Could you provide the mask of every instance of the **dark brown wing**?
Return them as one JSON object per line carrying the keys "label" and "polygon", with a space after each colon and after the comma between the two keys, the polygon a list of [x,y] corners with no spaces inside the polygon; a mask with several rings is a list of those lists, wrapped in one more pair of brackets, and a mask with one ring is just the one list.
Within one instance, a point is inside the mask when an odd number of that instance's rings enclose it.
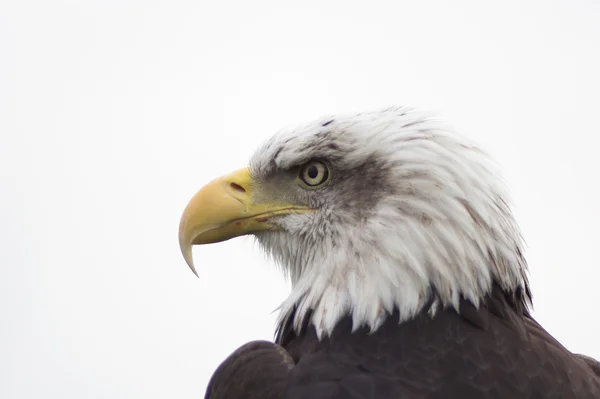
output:
{"label": "dark brown wing", "polygon": [[[343,399],[458,398],[510,398],[515,399],[530,398],[585,399],[600,398],[600,379],[583,360],[563,347],[526,314],[520,313],[509,304],[502,292],[495,292],[484,307],[478,310],[465,300],[462,304],[460,314],[452,310],[440,311],[433,319],[425,314],[398,326],[398,314],[393,315],[375,334],[362,329],[351,334],[351,319],[346,317],[336,328],[331,337],[310,348],[309,354],[300,356],[295,367],[291,370],[284,399]],[[301,348],[299,341],[315,342],[314,329],[308,329],[308,333],[298,337],[288,331],[280,335],[285,348]]]}
{"label": "dark brown wing", "polygon": [[217,369],[210,380],[205,396],[206,399],[277,399],[281,398],[287,383],[290,371],[294,366],[294,362],[290,355],[280,345],[265,341],[254,341],[244,345],[231,354]]}

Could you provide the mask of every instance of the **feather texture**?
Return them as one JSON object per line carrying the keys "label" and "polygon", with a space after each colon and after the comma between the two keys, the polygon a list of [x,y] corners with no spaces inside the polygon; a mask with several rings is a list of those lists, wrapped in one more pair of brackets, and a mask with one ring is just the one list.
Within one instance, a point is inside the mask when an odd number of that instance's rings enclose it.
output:
{"label": "feather texture", "polygon": [[332,170],[331,182],[321,190],[293,195],[305,195],[304,200],[319,210],[315,213],[282,217],[278,222],[284,231],[257,234],[258,241],[292,279],[292,292],[281,308],[281,323],[296,309],[294,327],[298,330],[308,311],[320,337],[330,334],[339,319],[351,312],[355,329],[367,325],[373,332],[393,309],[399,310],[399,321],[412,319],[433,296],[432,315],[439,308],[452,307],[456,310],[462,295],[477,306],[496,280],[506,292],[522,294],[519,300],[529,306],[531,300],[527,283],[527,268],[520,231],[509,206],[510,202],[506,187],[490,158],[472,143],[422,112],[402,107],[357,115],[322,118],[301,128],[277,134],[256,152],[250,162],[253,178],[266,183],[312,159],[326,159]]}

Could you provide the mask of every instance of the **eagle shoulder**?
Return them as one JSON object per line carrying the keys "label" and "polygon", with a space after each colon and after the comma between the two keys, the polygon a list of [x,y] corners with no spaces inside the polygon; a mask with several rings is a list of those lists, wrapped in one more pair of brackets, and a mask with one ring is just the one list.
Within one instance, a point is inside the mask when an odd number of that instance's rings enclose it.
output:
{"label": "eagle shoulder", "polygon": [[294,361],[287,351],[279,345],[268,341],[252,341],[240,347],[224,360],[215,371],[206,390],[205,399],[249,399],[253,398],[268,399],[278,399],[282,397],[290,370],[294,367]]}

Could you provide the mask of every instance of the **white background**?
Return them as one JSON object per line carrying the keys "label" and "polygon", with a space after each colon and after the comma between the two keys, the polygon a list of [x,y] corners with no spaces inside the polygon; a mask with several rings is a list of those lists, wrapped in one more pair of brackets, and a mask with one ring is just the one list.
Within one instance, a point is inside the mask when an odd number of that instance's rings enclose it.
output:
{"label": "white background", "polygon": [[12,1],[0,3],[0,398],[200,398],[213,370],[231,351],[249,340],[272,338],[276,307],[285,297],[289,288],[248,237],[194,249],[200,280],[186,267],[178,248],[177,231],[180,214],[192,194],[210,179],[245,165],[254,148],[281,127],[292,126],[329,113],[369,110],[404,103],[433,110],[490,151],[502,166],[514,194],[518,216],[527,240],[536,319],[570,349],[600,358],[598,227],[600,220],[598,133],[600,128],[600,10],[598,1],[502,1],[493,6],[482,1],[296,2],[272,1]]}

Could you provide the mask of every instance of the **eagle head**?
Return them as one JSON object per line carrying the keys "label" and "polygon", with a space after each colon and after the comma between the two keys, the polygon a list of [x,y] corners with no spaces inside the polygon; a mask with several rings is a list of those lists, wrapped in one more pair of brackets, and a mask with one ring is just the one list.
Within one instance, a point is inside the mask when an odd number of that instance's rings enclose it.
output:
{"label": "eagle head", "polygon": [[298,128],[279,132],[260,147],[251,158],[248,167],[213,181],[199,191],[188,204],[181,219],[179,234],[180,245],[187,263],[195,273],[191,250],[193,245],[212,243],[251,233],[291,280],[292,292],[281,306],[281,322],[293,316],[292,325],[299,333],[307,317],[320,337],[329,335],[342,316],[351,315],[354,329],[367,325],[374,332],[393,311],[398,311],[402,322],[425,310],[433,316],[440,307],[457,307],[462,297],[479,307],[494,284],[527,307],[530,303],[522,238],[510,206],[507,191],[494,164],[485,152],[425,113],[404,107],[394,107],[375,112],[325,117]]}

